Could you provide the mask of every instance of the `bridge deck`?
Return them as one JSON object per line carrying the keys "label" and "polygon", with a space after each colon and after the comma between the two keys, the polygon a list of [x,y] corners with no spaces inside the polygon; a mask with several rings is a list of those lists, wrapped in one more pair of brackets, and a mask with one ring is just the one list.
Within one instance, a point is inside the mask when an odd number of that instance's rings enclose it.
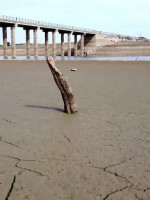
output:
{"label": "bridge deck", "polygon": [[95,35],[97,33],[99,33],[100,32],[95,30],[89,29],[76,27],[74,26],[70,26],[59,24],[52,23],[39,21],[35,20],[26,19],[15,17],[6,16],[2,15],[4,16],[0,16],[0,26],[4,26],[4,25],[8,26],[25,27],[31,27],[29,28],[33,29],[37,28],[42,29],[56,30],[59,31],[76,33],[80,34],[81,33]]}

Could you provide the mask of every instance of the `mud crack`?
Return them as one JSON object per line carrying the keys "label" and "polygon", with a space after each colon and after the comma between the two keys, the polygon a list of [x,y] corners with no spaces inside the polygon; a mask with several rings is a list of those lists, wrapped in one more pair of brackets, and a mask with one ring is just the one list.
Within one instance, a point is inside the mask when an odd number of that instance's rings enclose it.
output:
{"label": "mud crack", "polygon": [[18,175],[22,174],[24,171],[28,171],[39,175],[42,176],[44,176],[49,177],[46,175],[42,174],[42,173],[35,170],[29,169],[31,168],[20,167],[19,164],[21,162],[37,162],[44,163],[46,162],[35,160],[26,160],[15,157],[4,155],[0,155],[0,156],[10,158],[18,161],[16,162],[15,166],[16,168],[21,169],[21,170]]}
{"label": "mud crack", "polygon": [[108,169],[113,167],[124,163],[135,158],[136,157],[132,157],[130,158],[129,158],[118,163],[110,165],[111,166],[103,167],[98,167],[92,166],[92,168],[95,168],[103,170],[105,173],[108,173],[113,175],[124,180],[126,181],[124,182],[127,182],[131,185],[129,186],[133,186],[133,182],[132,184],[126,177],[122,176],[115,172],[112,172],[109,170]]}
{"label": "mud crack", "polygon": [[119,178],[123,179],[130,184],[131,187],[132,185],[134,184],[130,182],[126,177],[122,176],[115,172],[113,172],[106,170],[108,171],[104,171],[114,175]]}
{"label": "mud crack", "polygon": [[136,190],[145,192],[150,190],[150,187],[144,188],[140,188],[132,187],[133,190]]}
{"label": "mud crack", "polygon": [[66,140],[67,138],[68,142],[72,143],[73,142],[69,139],[71,138],[68,138],[65,134],[64,136]]}
{"label": "mud crack", "polygon": [[15,182],[16,182],[16,176],[14,174],[13,180],[11,184],[10,188],[5,199],[6,200],[8,200],[13,190]]}
{"label": "mud crack", "polygon": [[[132,189],[133,190],[137,190],[145,192],[150,190],[150,187],[144,188],[136,188],[133,183],[129,181],[126,177],[120,175],[116,172],[113,172],[109,170],[108,169],[113,167],[124,163],[133,159],[137,157],[141,157],[143,156],[136,156],[136,157],[132,157],[127,159],[115,164],[113,164],[109,166],[105,167],[101,167],[91,166],[93,168],[99,169],[105,172],[106,173],[112,174],[113,175],[117,177],[117,178],[121,178],[121,179],[125,180],[126,184],[126,186],[120,189],[118,189],[106,195],[103,199],[104,200],[105,200],[112,195],[118,192],[120,192],[128,188]],[[139,198],[137,197],[136,197],[137,199]]]}
{"label": "mud crack", "polygon": [[106,195],[103,199],[104,200],[105,200],[109,197],[114,194],[122,191],[128,188],[127,186],[125,187],[124,187],[120,189],[114,191]]}
{"label": "mud crack", "polygon": [[127,159],[115,164],[108,166],[104,168],[103,168],[105,172],[108,168],[111,168],[115,166],[117,166],[131,160],[135,158],[136,157],[131,157]]}
{"label": "mud crack", "polygon": [[20,147],[14,144],[3,139],[2,140],[2,136],[0,136],[0,141],[10,145],[16,147],[16,148],[20,148]]}
{"label": "mud crack", "polygon": [[107,123],[118,127],[119,129],[120,127],[118,125],[107,120],[101,120]]}

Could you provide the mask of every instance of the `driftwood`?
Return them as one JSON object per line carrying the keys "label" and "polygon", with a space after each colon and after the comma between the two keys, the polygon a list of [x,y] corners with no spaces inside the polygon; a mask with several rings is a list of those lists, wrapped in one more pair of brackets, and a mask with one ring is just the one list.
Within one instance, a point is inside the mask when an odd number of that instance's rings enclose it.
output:
{"label": "driftwood", "polygon": [[75,98],[72,92],[72,91],[63,75],[56,67],[54,61],[52,57],[48,56],[47,61],[49,67],[51,71],[55,81],[61,93],[64,104],[64,112],[67,113],[72,113],[72,114],[76,112],[77,112],[77,108]]}

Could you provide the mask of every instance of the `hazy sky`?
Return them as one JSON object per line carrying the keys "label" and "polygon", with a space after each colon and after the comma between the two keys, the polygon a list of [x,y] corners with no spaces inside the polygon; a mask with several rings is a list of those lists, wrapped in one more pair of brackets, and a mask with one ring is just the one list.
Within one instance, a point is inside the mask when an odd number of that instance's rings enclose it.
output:
{"label": "hazy sky", "polygon": [[[66,25],[76,26],[93,29],[100,31],[112,32],[129,35],[138,36],[144,36],[150,39],[150,0],[12,0],[14,1],[6,0],[0,0],[0,15],[4,15],[13,16],[44,21],[46,21],[54,23],[58,23]],[[23,35],[23,30],[16,30],[17,37],[17,41],[21,42],[21,41],[25,39]],[[2,31],[0,29],[0,37]]]}

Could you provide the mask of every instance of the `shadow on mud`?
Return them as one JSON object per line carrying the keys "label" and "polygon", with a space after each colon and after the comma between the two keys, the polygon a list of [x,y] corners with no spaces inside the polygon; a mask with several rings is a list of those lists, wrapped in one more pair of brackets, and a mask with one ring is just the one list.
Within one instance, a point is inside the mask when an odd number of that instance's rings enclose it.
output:
{"label": "shadow on mud", "polygon": [[49,110],[53,110],[61,112],[65,113],[64,112],[64,110],[60,108],[52,107],[45,106],[31,105],[24,105],[24,107],[31,108],[35,109],[33,108],[38,109],[42,109]]}

